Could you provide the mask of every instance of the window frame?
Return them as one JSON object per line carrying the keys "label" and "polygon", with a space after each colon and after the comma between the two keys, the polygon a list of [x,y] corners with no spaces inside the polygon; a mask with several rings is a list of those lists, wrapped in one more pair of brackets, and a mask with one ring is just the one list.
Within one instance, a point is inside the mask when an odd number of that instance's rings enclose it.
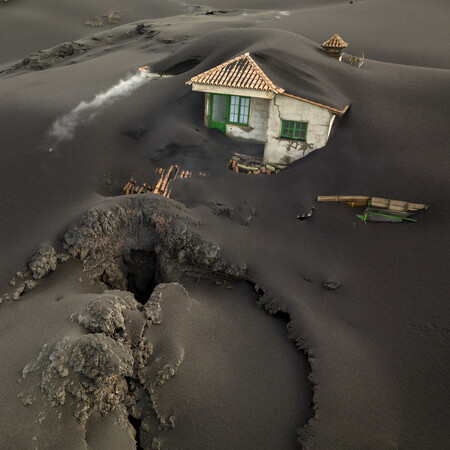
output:
{"label": "window frame", "polygon": [[223,123],[212,119],[214,108],[215,101],[214,100],[214,96],[226,97],[225,116],[225,124],[228,118],[229,102],[229,100],[228,95],[224,94],[220,94],[212,93],[210,97],[210,119],[212,122]]}
{"label": "window frame", "polygon": [[[282,119],[282,123],[281,128],[280,137],[285,139],[301,141],[306,142],[307,133],[308,129],[309,122],[305,121],[286,120]],[[286,130],[292,130],[292,135],[289,135]],[[299,137],[295,137],[297,130],[299,133]],[[293,124],[293,126],[290,126],[289,122]]]}
{"label": "window frame", "polygon": [[[214,100],[214,96],[223,96],[227,98],[226,115],[225,122],[219,122],[222,123],[248,127],[249,125],[251,109],[251,97],[243,96],[228,94],[223,94],[211,93],[210,102],[209,120],[210,124],[213,123],[220,123],[212,120]],[[246,122],[241,122],[241,108],[247,108]],[[241,99],[248,99],[248,105],[243,107]],[[238,99],[237,103],[231,105],[232,101],[232,96]],[[237,121],[231,121],[231,115],[237,115]],[[231,111],[232,106],[235,108],[234,112]]]}
{"label": "window frame", "polygon": [[[229,94],[229,99],[228,118],[227,116],[228,121],[227,123],[235,125],[248,126],[250,117],[250,115],[251,97],[242,96],[234,95]],[[246,115],[247,121],[245,122],[241,122],[241,111],[242,105],[241,103],[242,99],[248,99],[248,105],[243,107],[248,109],[248,111]],[[237,108],[237,112],[231,112],[231,107],[232,97],[234,97],[238,99],[237,105],[232,105]],[[236,114],[238,119],[238,121],[232,121],[231,118],[231,114]]]}

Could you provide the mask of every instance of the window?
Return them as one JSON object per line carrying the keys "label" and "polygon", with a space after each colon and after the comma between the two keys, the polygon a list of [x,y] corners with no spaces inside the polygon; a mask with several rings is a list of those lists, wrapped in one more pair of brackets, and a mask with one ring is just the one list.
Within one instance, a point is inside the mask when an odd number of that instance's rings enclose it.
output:
{"label": "window", "polygon": [[282,123],[281,137],[297,140],[306,141],[306,136],[308,124],[307,122],[302,122],[283,120]]}
{"label": "window", "polygon": [[249,117],[250,102],[250,98],[231,95],[230,98],[229,122],[242,125],[248,125]]}

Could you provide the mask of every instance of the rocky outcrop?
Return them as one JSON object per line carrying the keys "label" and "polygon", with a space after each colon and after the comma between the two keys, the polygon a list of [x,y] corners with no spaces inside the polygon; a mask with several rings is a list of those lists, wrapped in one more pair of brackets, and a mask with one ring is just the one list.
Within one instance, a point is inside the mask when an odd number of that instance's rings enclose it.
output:
{"label": "rocky outcrop", "polygon": [[136,401],[130,390],[129,379],[133,379],[137,383],[145,383],[145,368],[153,349],[144,337],[145,327],[150,325],[144,313],[139,310],[138,306],[142,308],[129,292],[105,291],[90,302],[78,313],[71,317],[92,333],[79,336],[65,336],[53,345],[45,344],[37,360],[23,368],[23,376],[41,369],[40,386],[51,406],[65,405],[70,397],[73,401],[68,403],[75,406],[73,412],[81,424],[85,424],[92,412],[97,411],[103,414],[118,408],[123,410],[124,416],[128,416],[128,409],[132,407]]}
{"label": "rocky outcrop", "polygon": [[39,50],[25,58],[19,63],[13,66],[13,69],[25,68],[29,70],[43,70],[51,67],[55,60],[59,60],[71,56],[83,53],[88,50],[88,47],[84,44],[77,42],[67,42],[47,50]]}
{"label": "rocky outcrop", "polygon": [[31,256],[28,262],[28,266],[31,272],[34,279],[39,279],[43,278],[56,269],[58,262],[58,256],[54,248],[48,245],[43,245]]}
{"label": "rocky outcrop", "polygon": [[219,202],[207,202],[206,204],[215,215],[225,215],[232,219],[233,216],[233,207],[230,206]]}
{"label": "rocky outcrop", "polygon": [[138,310],[138,303],[131,293],[125,293],[118,291],[106,291],[87,305],[77,314],[74,316],[80,324],[93,333],[103,333],[108,336],[113,337],[117,335],[121,335],[125,329],[125,310]]}
{"label": "rocky outcrop", "polygon": [[[159,427],[174,428],[174,416],[163,412],[159,406],[159,400],[165,393],[163,387],[175,374],[184,359],[184,351],[176,355],[158,355],[150,361],[153,350],[152,345],[145,340],[144,331],[154,323],[160,323],[159,315],[164,296],[172,301],[175,295],[179,302],[189,301],[187,292],[179,283],[159,284],[150,300],[143,306],[138,303],[129,292],[119,291],[107,291],[98,295],[70,318],[86,328],[90,333],[79,336],[65,336],[52,346],[49,342],[43,346],[37,360],[26,365],[22,372],[24,379],[32,372],[40,371],[40,386],[51,407],[63,406],[69,409],[83,427],[93,412],[99,412],[104,415],[111,411],[118,410],[124,422],[131,417],[132,422],[146,422],[146,427],[136,429],[148,442],[152,442]],[[24,404],[30,406],[34,400],[30,395],[25,397]]]}
{"label": "rocky outcrop", "polygon": [[93,411],[107,412],[114,409],[120,404],[126,401],[128,387],[124,376],[132,376],[134,361],[132,352],[129,347],[101,333],[99,334],[91,334],[79,337],[65,337],[56,343],[48,357],[48,363],[41,376],[41,388],[46,395],[51,406],[64,405],[70,393],[76,400],[76,407],[73,413],[81,423],[85,422]]}
{"label": "rocky outcrop", "polygon": [[29,259],[27,263],[27,267],[22,270],[17,271],[15,276],[10,279],[9,285],[15,289],[11,292],[0,295],[0,305],[5,300],[18,300],[25,293],[35,288],[38,282],[56,269],[58,264],[65,262],[71,257],[67,254],[57,254],[54,248],[48,245],[41,245],[38,249]]}
{"label": "rocky outcrop", "polygon": [[162,295],[161,291],[154,291],[147,302],[144,307],[144,312],[146,316],[152,323],[157,324],[161,324],[161,309]]}

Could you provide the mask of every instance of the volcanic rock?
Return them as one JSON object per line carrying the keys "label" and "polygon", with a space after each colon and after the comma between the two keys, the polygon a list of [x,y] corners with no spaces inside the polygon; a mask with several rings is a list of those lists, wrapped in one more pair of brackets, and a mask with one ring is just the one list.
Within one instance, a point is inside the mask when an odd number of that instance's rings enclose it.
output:
{"label": "volcanic rock", "polygon": [[43,245],[32,255],[28,262],[28,266],[32,273],[33,279],[39,279],[43,278],[56,269],[57,265],[57,254],[54,248],[47,245]]}

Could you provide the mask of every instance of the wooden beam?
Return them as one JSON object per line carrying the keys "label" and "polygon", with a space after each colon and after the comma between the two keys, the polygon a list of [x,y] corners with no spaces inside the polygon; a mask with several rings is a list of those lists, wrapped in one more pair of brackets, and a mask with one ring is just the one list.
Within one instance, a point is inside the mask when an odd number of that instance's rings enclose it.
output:
{"label": "wooden beam", "polygon": [[161,191],[164,191],[168,182],[170,175],[173,169],[173,165],[171,165],[167,173],[161,186]]}
{"label": "wooden beam", "polygon": [[366,201],[367,202],[367,204],[371,197],[367,196],[358,196],[352,195],[348,196],[342,195],[334,195],[330,196],[318,196],[317,199],[318,202],[362,202]]}
{"label": "wooden beam", "polygon": [[158,193],[161,185],[163,181],[164,173],[164,169],[159,180],[153,192],[156,193]]}

